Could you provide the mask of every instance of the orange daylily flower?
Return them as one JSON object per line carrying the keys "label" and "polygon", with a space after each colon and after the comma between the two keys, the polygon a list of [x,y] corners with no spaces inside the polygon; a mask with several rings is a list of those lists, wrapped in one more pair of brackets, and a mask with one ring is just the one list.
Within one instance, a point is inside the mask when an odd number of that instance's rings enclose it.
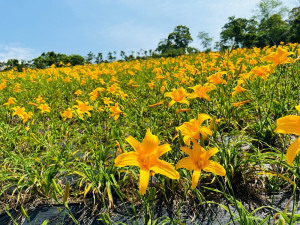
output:
{"label": "orange daylily flower", "polygon": [[[299,136],[300,136],[300,116],[293,115],[289,115],[282,118],[278,118],[276,122],[277,126],[274,132],[278,133],[289,134],[293,134]],[[289,165],[293,166],[293,161],[300,150],[300,138],[298,137],[290,146],[287,151],[286,157]],[[299,105],[295,107],[300,114],[300,105]]]}
{"label": "orange daylily flower", "polygon": [[288,55],[292,54],[292,52],[289,52],[285,49],[281,47],[278,47],[275,54],[275,52],[274,52],[269,55],[264,57],[263,60],[272,62],[271,72],[272,71],[273,71],[276,66],[279,65],[289,63],[293,63],[294,61],[293,59],[288,57]]}
{"label": "orange daylily flower", "polygon": [[12,97],[10,97],[7,102],[2,105],[6,105],[9,106],[15,104],[16,104],[16,99]]}
{"label": "orange daylily flower", "polygon": [[171,89],[173,90],[172,92],[168,92],[164,94],[165,97],[169,97],[173,99],[172,100],[169,104],[169,108],[170,107],[177,102],[184,104],[190,105],[189,104],[189,103],[186,98],[188,95],[187,91],[182,87],[179,89]]}
{"label": "orange daylily flower", "polygon": [[243,102],[232,103],[233,106],[237,107],[237,109],[241,106],[245,104],[246,103],[250,102],[252,100],[247,99],[249,100],[241,101]]}
{"label": "orange daylily flower", "polygon": [[89,111],[93,110],[93,106],[89,106],[89,103],[87,102],[83,102],[79,100],[77,100],[75,101],[79,104],[78,105],[74,105],[73,108],[75,108],[77,113],[81,120],[82,118],[83,120],[83,115],[86,114],[90,117],[91,117],[91,113]]}
{"label": "orange daylily flower", "polygon": [[157,136],[153,135],[149,128],[142,143],[139,143],[134,137],[130,136],[125,139],[133,148],[135,152],[130,152],[124,153],[115,158],[115,166],[119,167],[130,166],[136,166],[140,167],[140,171],[139,194],[144,195],[148,186],[149,181],[150,171],[152,171],[155,173],[159,173],[172,179],[179,179],[180,175],[173,167],[170,163],[164,161],[159,159],[160,156],[171,150],[170,145],[168,144],[164,144],[159,146],[159,141]]}
{"label": "orange daylily flower", "polygon": [[241,83],[238,83],[236,87],[232,89],[235,91],[232,92],[232,96],[233,96],[238,93],[244,92],[247,90],[245,88],[241,87]]}
{"label": "orange daylily flower", "polygon": [[163,101],[159,101],[161,102],[158,102],[154,104],[147,106],[151,108],[154,107],[155,107],[159,105],[163,104]]}
{"label": "orange daylily flower", "polygon": [[62,113],[61,114],[62,117],[64,121],[69,118],[71,119],[73,115],[74,111],[72,110],[70,109],[72,108],[69,108]]}
{"label": "orange daylily flower", "polygon": [[268,77],[271,72],[270,66],[259,66],[254,67],[251,71],[254,75],[253,74],[252,80],[253,80],[257,77],[259,77],[263,79],[265,80],[263,81],[267,81]]}
{"label": "orange daylily flower", "polygon": [[190,145],[190,141],[191,139],[198,140],[200,139],[200,134],[205,140],[208,136],[212,135],[212,131],[208,128],[210,127],[202,126],[201,126],[204,121],[209,119],[212,120],[212,119],[209,115],[205,114],[200,114],[199,113],[197,121],[196,119],[192,119],[188,122],[185,122],[180,126],[175,129],[179,132],[180,131],[183,136],[183,140],[186,145]]}
{"label": "orange daylily flower", "polygon": [[117,121],[119,117],[122,112],[122,111],[119,106],[118,103],[115,103],[115,105],[110,107],[110,111],[113,113],[108,117],[110,118],[114,116],[114,120]]}
{"label": "orange daylily flower", "polygon": [[207,80],[209,83],[218,84],[227,84],[227,83],[223,78],[222,80],[222,75],[226,74],[226,72],[218,72],[214,74],[208,77],[207,76]]}
{"label": "orange daylily flower", "polygon": [[48,105],[49,104],[40,104],[37,108],[41,110],[41,114],[42,114],[46,112],[50,112],[50,108],[51,109]]}
{"label": "orange daylily flower", "polygon": [[81,90],[77,90],[74,94],[78,96],[77,97],[82,94],[82,91]]}
{"label": "orange daylily flower", "polygon": [[213,173],[217,175],[224,176],[226,175],[226,172],[223,166],[222,166],[218,163],[209,159],[219,151],[217,148],[212,148],[206,151],[206,150],[197,143],[197,141],[193,140],[193,149],[191,149],[187,147],[181,147],[180,149],[190,156],[181,159],[176,165],[176,169],[182,168],[186,168],[188,170],[193,170],[192,179],[192,188],[195,189],[198,183],[200,177],[201,171],[202,170]]}
{"label": "orange daylily flower", "polygon": [[15,107],[11,109],[15,111],[14,112],[12,115],[13,116],[17,115],[18,116],[23,120],[24,118],[24,114],[26,111],[25,112],[25,107],[22,107],[22,108],[18,106]]}
{"label": "orange daylily flower", "polygon": [[216,87],[216,86],[212,84],[207,83],[202,86],[203,85],[199,85],[201,84],[195,86],[190,89],[192,89],[195,91],[189,95],[189,98],[204,98],[209,101],[211,100],[208,94],[207,93],[215,89]]}

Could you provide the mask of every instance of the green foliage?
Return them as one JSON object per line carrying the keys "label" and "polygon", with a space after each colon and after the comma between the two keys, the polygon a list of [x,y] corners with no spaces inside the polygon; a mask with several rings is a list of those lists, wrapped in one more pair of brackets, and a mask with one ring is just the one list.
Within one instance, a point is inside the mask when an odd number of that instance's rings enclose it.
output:
{"label": "green foliage", "polygon": [[54,65],[57,67],[62,65],[62,64],[66,65],[69,64],[73,66],[78,65],[83,65],[85,61],[83,57],[79,55],[67,55],[59,53],[56,53],[52,51],[51,52],[43,53],[38,57],[33,59],[33,67],[41,69],[44,69],[53,65]]}
{"label": "green foliage", "polygon": [[257,39],[257,23],[255,20],[251,19],[249,20],[241,18],[237,18],[237,19],[233,16],[229,18],[229,22],[224,25],[222,29],[221,36],[221,43],[226,46],[227,44],[227,47],[230,42],[229,47],[233,42],[236,46],[245,47],[252,47],[256,45]]}
{"label": "green foliage", "polygon": [[157,51],[162,54],[160,55],[162,56],[167,56],[165,57],[171,56],[171,57],[185,54],[187,51],[188,46],[193,40],[190,34],[189,29],[188,27],[180,25],[175,27],[173,32],[169,34],[167,39],[162,39],[164,40],[160,41],[156,50]]}

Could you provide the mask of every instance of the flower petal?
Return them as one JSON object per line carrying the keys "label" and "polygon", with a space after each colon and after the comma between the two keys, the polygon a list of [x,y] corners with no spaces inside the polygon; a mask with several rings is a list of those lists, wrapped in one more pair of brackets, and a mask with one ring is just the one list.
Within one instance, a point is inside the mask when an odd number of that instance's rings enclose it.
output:
{"label": "flower petal", "polygon": [[201,168],[200,170],[194,170],[192,176],[192,188],[195,189],[198,183],[200,176],[201,172]]}
{"label": "flower petal", "polygon": [[140,153],[142,148],[141,144],[134,138],[134,137],[130,136],[126,138],[126,140],[133,148],[136,152]]}
{"label": "flower petal", "polygon": [[197,122],[199,126],[202,125],[203,122],[208,119],[213,119],[207,114],[201,113],[203,114],[199,114],[198,117]]}
{"label": "flower petal", "polygon": [[297,154],[300,150],[300,138],[298,138],[295,142],[291,144],[287,151],[287,155],[286,155],[288,163],[292,166],[293,165],[293,161],[295,158]]}
{"label": "flower petal", "polygon": [[296,105],[295,107],[300,114],[300,103],[297,107]]}
{"label": "flower petal", "polygon": [[176,169],[183,168],[187,169],[188,170],[193,170],[197,168],[195,165],[194,161],[193,161],[192,157],[187,157],[183,158],[177,162],[176,167]]}
{"label": "flower petal", "polygon": [[179,179],[180,175],[179,174],[170,163],[158,159],[151,165],[150,170],[152,170],[156,173],[159,173],[172,179]]}
{"label": "flower petal", "polygon": [[171,148],[169,144],[164,144],[160,146],[158,146],[157,151],[157,157],[159,157],[166,153],[167,152],[171,150]]}
{"label": "flower petal", "polygon": [[143,195],[146,193],[146,190],[148,186],[149,182],[149,170],[145,170],[141,169],[140,172],[140,176],[139,191],[140,194]]}
{"label": "flower petal", "polygon": [[192,150],[190,148],[186,147],[181,147],[180,150],[181,150],[190,156],[191,154],[192,156]]}
{"label": "flower petal", "polygon": [[226,172],[223,166],[222,167],[219,163],[209,160],[208,160],[207,164],[203,169],[204,171],[213,173],[217,175],[224,176],[225,176]]}
{"label": "flower petal", "polygon": [[136,152],[127,152],[129,153],[124,153],[115,158],[114,162],[116,167],[131,166],[139,166],[139,163],[138,158],[139,154]]}
{"label": "flower petal", "polygon": [[147,130],[144,140],[143,138],[142,146],[143,152],[146,154],[151,154],[158,146],[159,142],[158,137],[152,134],[150,130],[151,129],[147,129]]}
{"label": "flower petal", "polygon": [[206,153],[208,158],[206,159],[208,159],[214,155],[219,152],[218,148],[214,147],[216,148],[212,148],[208,150],[207,151]]}
{"label": "flower petal", "polygon": [[277,119],[276,124],[277,122],[277,127],[274,132],[279,133],[291,134],[300,135],[300,116],[290,115],[279,119]]}

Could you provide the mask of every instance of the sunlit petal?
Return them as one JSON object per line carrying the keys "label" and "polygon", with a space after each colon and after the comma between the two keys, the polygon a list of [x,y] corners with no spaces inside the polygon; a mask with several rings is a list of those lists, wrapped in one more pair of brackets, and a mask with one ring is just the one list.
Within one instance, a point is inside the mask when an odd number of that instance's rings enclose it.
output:
{"label": "sunlit petal", "polygon": [[150,170],[152,170],[156,173],[159,173],[172,179],[179,179],[180,175],[179,174],[170,163],[158,159],[152,166],[151,164]]}
{"label": "sunlit petal", "polygon": [[279,119],[277,119],[276,124],[277,122],[277,127],[275,130],[275,132],[280,133],[291,134],[300,135],[300,116],[290,115]]}
{"label": "sunlit petal", "polygon": [[181,147],[180,149],[187,154],[190,155],[192,154],[192,150],[190,148],[186,147]]}
{"label": "sunlit petal", "polygon": [[158,147],[159,142],[158,137],[152,134],[150,130],[151,129],[147,129],[147,131],[145,137],[143,141],[142,146],[143,151],[145,154],[150,153],[155,149]]}
{"label": "sunlit petal", "polygon": [[146,193],[146,190],[148,186],[149,182],[149,170],[140,169],[140,176],[139,191],[140,194],[143,195]]}
{"label": "sunlit petal", "polygon": [[203,169],[204,171],[213,173],[217,175],[224,176],[225,176],[226,172],[223,166],[222,167],[219,163],[209,160],[208,161],[206,165]]}
{"label": "sunlit petal", "polygon": [[160,146],[158,146],[157,151],[157,157],[159,157],[166,153],[167,152],[171,150],[171,148],[169,144],[164,144]]}
{"label": "sunlit petal", "polygon": [[300,138],[297,138],[295,142],[291,144],[287,151],[287,155],[286,155],[288,163],[292,166],[293,165],[293,161],[295,158],[297,154],[300,150]]}
{"label": "sunlit petal", "polygon": [[202,113],[204,114],[199,114],[198,117],[197,122],[199,125],[200,126],[204,121],[208,119],[212,119],[209,115]]}
{"label": "sunlit petal", "polygon": [[192,188],[195,189],[198,183],[200,177],[201,171],[202,170],[194,170],[192,176]]}
{"label": "sunlit petal", "polygon": [[115,166],[119,167],[128,166],[139,166],[138,155],[138,153],[136,152],[127,152],[129,153],[124,153],[116,157],[114,161],[115,165]]}
{"label": "sunlit petal", "polygon": [[212,148],[207,151],[207,155],[208,159],[214,155],[218,152],[220,151],[216,148]]}
{"label": "sunlit petal", "polygon": [[130,136],[126,138],[126,140],[133,148],[136,152],[141,152],[142,145],[141,147],[141,145],[134,137]]}
{"label": "sunlit petal", "polygon": [[192,157],[186,157],[178,161],[176,165],[176,169],[183,168],[184,168],[188,170],[193,170],[197,168],[194,161],[193,161]]}

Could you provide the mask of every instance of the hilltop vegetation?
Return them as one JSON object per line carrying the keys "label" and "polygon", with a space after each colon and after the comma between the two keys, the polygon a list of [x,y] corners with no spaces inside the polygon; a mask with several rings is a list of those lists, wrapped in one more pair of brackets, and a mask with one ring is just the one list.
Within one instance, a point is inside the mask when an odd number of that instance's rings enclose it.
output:
{"label": "hilltop vegetation", "polygon": [[[104,207],[96,213],[105,221],[111,223],[109,209],[122,206],[115,202],[129,202],[133,205],[142,204],[144,222],[154,221],[153,213],[157,205],[169,207],[176,202],[173,217],[166,220],[184,222],[180,205],[188,201],[194,203],[189,206],[194,212],[198,206],[210,200],[226,205],[232,202],[239,213],[233,216],[244,223],[253,219],[241,216],[244,212],[239,201],[284,190],[295,196],[300,177],[297,154],[299,150],[298,141],[291,135],[278,135],[282,133],[299,135],[299,116],[295,116],[299,110],[299,44],[288,44],[277,47],[253,48],[238,48],[219,52],[201,53],[170,58],[164,58],[72,66],[68,65],[52,66],[46,69],[26,69],[22,72],[11,70],[0,73],[0,90],[2,97],[0,101],[0,187],[1,211],[7,206],[19,209],[39,202],[62,203],[67,209],[69,203],[91,201]],[[282,213],[287,221],[295,221],[296,217]],[[268,211],[271,216],[276,211]]]}

